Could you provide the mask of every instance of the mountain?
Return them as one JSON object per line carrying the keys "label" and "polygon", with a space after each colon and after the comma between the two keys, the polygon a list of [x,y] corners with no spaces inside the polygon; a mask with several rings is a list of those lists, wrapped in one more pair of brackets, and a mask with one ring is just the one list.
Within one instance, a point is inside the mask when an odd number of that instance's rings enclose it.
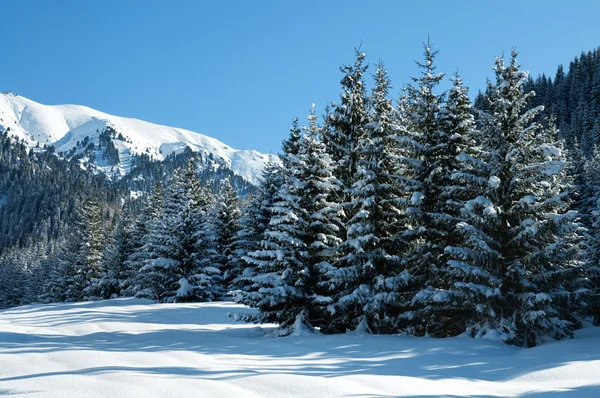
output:
{"label": "mountain", "polygon": [[12,93],[1,93],[0,98],[0,132],[7,131],[32,146],[54,146],[56,151],[70,154],[81,153],[86,149],[84,144],[94,143],[93,148],[102,148],[102,133],[110,132],[112,144],[118,153],[118,158],[108,161],[104,151],[96,151],[96,159],[91,159],[98,169],[107,173],[118,171],[120,175],[127,174],[131,170],[133,156],[145,154],[156,160],[162,160],[170,155],[182,152],[186,147],[207,157],[212,157],[220,163],[251,183],[256,183],[269,156],[253,150],[237,150],[213,138],[184,129],[159,125],[136,119],[110,115],[85,106],[73,105],[44,105]]}

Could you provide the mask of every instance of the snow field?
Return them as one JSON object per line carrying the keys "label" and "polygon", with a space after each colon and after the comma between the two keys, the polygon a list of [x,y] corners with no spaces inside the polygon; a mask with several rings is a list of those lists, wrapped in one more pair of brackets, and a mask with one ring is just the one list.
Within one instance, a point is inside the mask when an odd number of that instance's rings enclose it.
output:
{"label": "snow field", "polygon": [[183,304],[155,304],[133,298],[98,302],[24,306],[0,312],[0,395],[32,397],[368,397],[433,397],[446,396],[489,397],[600,397],[600,327],[578,330],[576,340],[549,343],[532,349],[520,349],[492,339],[473,339],[466,337],[440,339],[354,334],[271,337],[274,326],[237,323],[226,316],[227,312],[252,311],[237,304],[226,302]]}

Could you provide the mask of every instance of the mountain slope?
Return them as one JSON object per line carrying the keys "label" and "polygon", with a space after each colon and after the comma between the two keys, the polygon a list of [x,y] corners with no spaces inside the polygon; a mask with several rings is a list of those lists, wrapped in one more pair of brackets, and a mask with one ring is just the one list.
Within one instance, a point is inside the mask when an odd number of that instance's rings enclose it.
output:
{"label": "mountain slope", "polygon": [[[119,153],[121,174],[128,173],[131,155],[146,154],[157,160],[161,160],[173,153],[180,153],[186,146],[197,152],[219,159],[236,174],[251,182],[256,183],[269,156],[253,150],[237,150],[213,138],[187,130],[155,124],[136,119],[110,115],[84,106],[72,105],[44,105],[12,93],[2,93],[0,97],[0,131],[6,130],[32,145],[54,145],[57,152],[66,152],[74,148],[88,136],[89,142],[97,142],[100,135],[108,126],[124,139],[115,141],[115,145]],[[100,160],[98,165],[101,170],[105,165]]]}
{"label": "mountain slope", "polygon": [[268,336],[273,326],[236,323],[226,316],[226,312],[253,311],[242,306],[226,302],[182,304],[156,304],[134,299],[119,299],[107,301],[65,304],[33,305],[0,311],[0,395],[32,397],[228,397],[437,397],[441,396],[516,397],[597,397],[600,391],[600,327],[577,331],[577,339],[550,343],[530,349],[520,349],[495,340],[459,337],[440,339],[358,334],[322,335],[305,332],[279,338]]}

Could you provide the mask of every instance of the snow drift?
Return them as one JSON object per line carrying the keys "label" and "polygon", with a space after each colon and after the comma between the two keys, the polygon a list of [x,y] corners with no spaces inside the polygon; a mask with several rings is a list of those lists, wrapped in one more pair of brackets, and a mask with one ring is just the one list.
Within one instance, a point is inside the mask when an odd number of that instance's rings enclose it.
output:
{"label": "snow drift", "polygon": [[239,305],[226,302],[188,304],[155,304],[133,298],[99,302],[26,306],[0,311],[0,395],[35,397],[188,397],[435,397],[441,396],[530,397],[597,397],[600,393],[600,327],[577,331],[577,339],[553,343],[530,349],[520,349],[495,340],[460,337],[443,339],[348,334],[344,335],[305,335],[277,338],[270,335],[274,327],[237,323],[225,316],[228,311],[251,311]]}

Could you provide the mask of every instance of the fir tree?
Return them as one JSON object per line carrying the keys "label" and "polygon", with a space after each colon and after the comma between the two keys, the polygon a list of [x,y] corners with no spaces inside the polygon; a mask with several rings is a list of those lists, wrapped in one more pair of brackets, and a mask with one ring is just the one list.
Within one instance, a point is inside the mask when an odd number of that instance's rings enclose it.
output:
{"label": "fir tree", "polygon": [[234,260],[234,241],[239,229],[239,221],[240,213],[238,196],[227,177],[223,182],[219,193],[215,202],[214,208],[213,225],[214,234],[212,243],[214,248],[213,266],[221,270],[222,274],[224,291],[227,291],[228,286],[234,278],[234,274],[230,271]]}
{"label": "fir tree", "polygon": [[306,229],[303,234],[306,247],[305,267],[301,272],[302,278],[299,284],[304,290],[305,302],[295,321],[311,328],[318,327],[323,330],[330,327],[330,320],[331,316],[329,307],[333,301],[331,296],[335,291],[335,286],[330,279],[330,274],[338,257],[338,248],[341,243],[342,219],[343,212],[339,204],[334,201],[339,197],[340,185],[338,179],[334,176],[335,165],[327,151],[321,136],[323,129],[318,124],[318,118],[315,113],[315,108],[313,104],[308,117],[309,124],[304,129],[304,133],[301,139],[298,157],[298,166],[299,206],[304,209],[307,220]]}
{"label": "fir tree", "polygon": [[444,252],[452,225],[452,217],[448,214],[445,199],[442,194],[445,185],[449,184],[453,161],[450,145],[450,137],[446,131],[442,129],[440,115],[445,95],[439,95],[435,92],[444,75],[436,72],[435,58],[438,53],[429,41],[424,46],[424,61],[416,63],[421,70],[421,76],[413,79],[415,85],[409,85],[405,108],[407,115],[404,119],[409,134],[400,139],[407,154],[403,156],[403,165],[401,175],[404,181],[405,193],[411,193],[404,207],[404,214],[407,219],[406,228],[400,233],[407,244],[403,260],[403,266],[414,280],[413,285],[418,290],[414,292],[409,310],[402,314],[404,327],[411,333],[420,335],[433,332],[438,326],[432,321],[436,316],[432,314],[431,302],[435,294],[431,287],[440,269],[444,268],[446,260]]}
{"label": "fir tree", "polygon": [[78,219],[74,229],[74,235],[71,243],[72,247],[71,251],[63,256],[59,285],[63,292],[65,301],[81,301],[85,298],[94,298],[93,293],[90,297],[86,289],[100,277],[105,241],[105,236],[103,222],[99,205],[97,198],[93,197],[82,203],[78,211]]}
{"label": "fir tree", "polygon": [[284,165],[282,171],[283,181],[268,208],[270,219],[262,239],[260,249],[249,253],[245,259],[256,267],[256,273],[252,280],[252,286],[247,292],[238,292],[235,300],[260,310],[259,314],[242,316],[247,320],[260,323],[275,322],[280,324],[279,334],[285,335],[292,332],[299,308],[303,307],[306,299],[303,288],[306,276],[304,272],[307,247],[303,237],[308,225],[307,212],[299,206],[302,183],[298,180],[299,167],[298,146],[292,145],[296,138],[293,128],[289,140],[281,146],[289,151],[282,156]]}
{"label": "fir tree", "polygon": [[523,86],[528,74],[520,70],[516,59],[517,53],[513,51],[508,66],[501,57],[495,61],[496,84],[490,88],[489,107],[490,113],[485,116],[483,128],[490,154],[491,177],[484,196],[489,202],[487,211],[496,214],[489,228],[490,246],[499,253],[496,272],[501,280],[502,305],[494,311],[498,318],[497,326],[509,342],[527,346],[538,344],[544,336],[559,338],[571,336],[571,329],[578,325],[569,308],[573,297],[570,290],[580,270],[579,226],[577,213],[569,210],[569,196],[570,182],[566,172],[565,159],[560,143],[556,142],[556,131],[551,123],[546,125],[534,120],[542,108],[527,109],[528,102],[535,92],[524,92]]}
{"label": "fir tree", "polygon": [[116,227],[110,239],[110,242],[103,254],[103,265],[101,273],[99,277],[87,291],[96,297],[106,299],[130,295],[128,292],[129,282],[136,276],[127,265],[126,261],[133,251],[133,247],[131,245],[133,229],[133,222],[126,216],[117,221]]}
{"label": "fir tree", "polygon": [[494,300],[498,300],[500,281],[495,269],[499,253],[493,249],[493,241],[486,235],[489,231],[489,227],[497,215],[489,200],[482,196],[488,184],[495,185],[496,179],[489,180],[490,169],[485,160],[485,152],[481,147],[481,135],[476,126],[466,88],[459,77],[455,76],[447,101],[441,112],[440,119],[441,128],[449,138],[447,150],[453,160],[444,171],[446,180],[440,195],[445,210],[451,217],[452,226],[449,230],[445,255],[447,266],[438,268],[431,286],[420,293],[431,307],[430,321],[432,325],[428,331],[437,336],[444,336],[460,334],[475,324],[484,324],[494,317]]}
{"label": "fir tree", "polygon": [[152,194],[149,197],[145,206],[136,219],[134,230],[132,231],[130,244],[132,252],[125,261],[124,265],[127,269],[127,275],[121,283],[122,295],[129,296],[138,295],[141,297],[146,297],[146,293],[152,294],[148,290],[140,293],[141,285],[149,286],[150,282],[145,280],[148,276],[146,273],[140,273],[140,269],[149,261],[153,259],[154,253],[153,246],[145,246],[149,243],[151,232],[159,227],[162,219],[163,205],[163,188],[161,184],[155,184]]}
{"label": "fir tree", "polygon": [[209,301],[215,299],[215,291],[218,287],[220,270],[204,263],[208,253],[204,245],[206,241],[202,235],[206,226],[206,210],[201,187],[196,172],[194,160],[187,163],[186,169],[178,169],[172,182],[165,193],[162,217],[151,232],[147,243],[142,250],[151,253],[150,258],[145,260],[145,265],[139,270],[143,274],[144,288],[138,295],[150,296],[161,302]]}
{"label": "fir tree", "polygon": [[[260,250],[248,254],[247,261],[256,266],[251,288],[246,292],[238,292],[236,300],[260,309],[259,315],[245,318],[257,322],[277,322],[281,325],[278,333],[284,335],[301,329],[327,326],[328,313],[326,306],[332,302],[328,295],[330,286],[325,280],[325,274],[331,270],[339,241],[340,221],[340,207],[330,201],[338,189],[337,180],[333,175],[334,167],[320,136],[321,131],[313,107],[309,116],[309,125],[297,140],[293,128],[289,140],[282,145],[286,152],[284,156],[283,183],[275,193],[275,198],[266,209],[270,215],[269,223],[264,232]],[[290,141],[297,142],[297,146],[291,145]]]}
{"label": "fir tree", "polygon": [[400,211],[400,185],[396,175],[399,166],[396,150],[398,143],[398,129],[394,122],[394,111],[388,93],[391,86],[384,67],[380,63],[375,74],[376,85],[370,98],[371,107],[368,122],[359,138],[356,150],[358,157],[357,169],[353,179],[350,207],[352,216],[347,225],[347,237],[341,246],[342,256],[330,274],[338,293],[335,304],[331,307],[334,313],[333,323],[329,326],[332,330],[343,331],[361,326],[375,332],[391,331],[394,325],[394,317],[389,314],[389,306],[399,298],[394,291],[399,279],[395,278],[400,272],[399,245],[397,239]]}
{"label": "fir tree", "polygon": [[335,176],[339,179],[342,188],[341,195],[338,201],[342,203],[346,202],[350,194],[345,190],[350,189],[357,167],[358,156],[356,149],[359,137],[363,134],[364,128],[367,121],[367,103],[365,83],[363,76],[368,67],[363,65],[366,55],[358,49],[355,52],[355,61],[353,65],[344,65],[340,69],[344,75],[341,81],[342,91],[340,104],[333,104],[332,110],[328,115],[328,119],[326,125],[327,129],[323,131],[323,139],[329,153],[334,161],[336,168]]}
{"label": "fir tree", "polygon": [[235,236],[232,244],[233,250],[233,257],[229,264],[229,271],[231,275],[230,290],[247,290],[253,284],[252,280],[256,273],[255,265],[248,255],[260,249],[262,239],[270,221],[272,205],[283,182],[281,167],[271,155],[262,173],[261,181],[256,193],[248,199],[241,212],[238,231]]}

